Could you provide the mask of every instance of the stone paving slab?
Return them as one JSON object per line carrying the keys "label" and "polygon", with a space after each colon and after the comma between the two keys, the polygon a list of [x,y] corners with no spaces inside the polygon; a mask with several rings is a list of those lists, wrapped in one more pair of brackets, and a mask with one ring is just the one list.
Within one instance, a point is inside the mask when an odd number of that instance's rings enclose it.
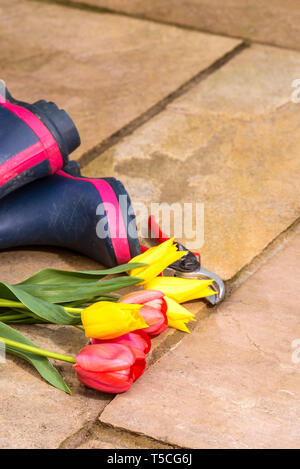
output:
{"label": "stone paving slab", "polygon": [[191,0],[187,1],[165,0],[152,0],[148,2],[141,0],[70,0],[75,3],[84,3],[144,17],[182,25],[231,36],[237,36],[271,44],[292,48],[299,49],[300,19],[299,4],[298,0],[289,0],[284,2],[280,0],[257,0],[253,2],[246,0],[230,0],[225,2],[221,0]]}
{"label": "stone paving slab", "polygon": [[116,427],[140,433],[168,443],[190,448],[300,448],[300,371],[299,346],[300,342],[299,301],[298,297],[300,272],[300,228],[292,239],[234,293],[214,314],[199,323],[196,329],[165,355],[144,375],[128,393],[117,397],[105,409],[101,416],[101,421]]}
{"label": "stone paving slab", "polygon": [[54,101],[69,112],[79,129],[83,144],[74,154],[76,158],[93,147],[147,110],[152,106],[237,45],[240,41],[194,32],[183,31],[177,28],[145,22],[120,16],[83,11],[62,6],[19,0],[2,0],[0,7],[0,52],[1,78],[5,80],[15,98],[31,101],[43,98]]}
{"label": "stone paving slab", "polygon": [[[107,394],[101,393],[86,388],[78,382],[72,367],[61,362],[56,363],[73,393],[72,397],[56,389],[44,381],[29,364],[15,357],[8,356],[6,364],[0,364],[0,448],[56,448],[67,437],[76,432],[84,425],[94,421],[100,412],[112,397]],[[0,272],[1,280],[10,283],[15,283],[22,280],[43,268],[48,267],[75,270],[97,269],[100,265],[81,256],[61,250],[55,249],[49,251],[28,249],[0,253]],[[70,327],[36,325],[38,326],[19,326],[18,330],[43,348],[61,353],[75,355],[86,343],[86,339],[80,331]]]}
{"label": "stone paving slab", "polygon": [[[102,154],[83,170],[87,176],[114,175],[124,182],[136,207],[143,202],[150,210],[150,202],[163,203],[204,203],[204,245],[197,241],[193,248],[200,248],[204,265],[226,279],[231,278],[257,255],[299,216],[300,136],[299,104],[291,102],[292,82],[299,74],[300,53],[262,46],[253,46],[239,53],[226,64],[172,103],[161,113],[119,143]],[[182,236],[183,244],[190,246],[189,238]]]}
{"label": "stone paving slab", "polygon": [[0,271],[1,281],[9,283],[19,283],[40,270],[47,268],[52,268],[70,270],[97,270],[103,267],[98,263],[84,256],[78,254],[72,251],[56,248],[45,248],[34,247],[30,248],[20,248],[20,249],[0,251]]}

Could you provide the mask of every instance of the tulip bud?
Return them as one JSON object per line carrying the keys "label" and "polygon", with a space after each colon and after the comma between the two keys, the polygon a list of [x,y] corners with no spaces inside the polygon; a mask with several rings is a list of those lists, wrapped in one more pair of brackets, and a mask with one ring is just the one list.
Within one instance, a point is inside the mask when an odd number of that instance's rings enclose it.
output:
{"label": "tulip bud", "polygon": [[75,357],[76,363],[74,367],[77,373],[78,379],[84,384],[89,387],[100,391],[112,393],[121,393],[129,389],[134,381],[138,379],[143,373],[146,367],[146,358],[144,352],[136,348],[116,343],[104,343],[102,344],[89,345],[83,348],[79,354]]}
{"label": "tulip bud", "polygon": [[144,319],[139,313],[141,306],[136,304],[132,304],[128,305],[106,301],[100,301],[84,309],[81,314],[81,318],[85,331],[86,337],[91,338],[91,337],[103,340],[109,340],[118,337],[134,330],[146,328],[148,327]]}
{"label": "tulip bud", "polygon": [[151,338],[154,338],[167,329],[168,325],[167,314],[166,316],[167,309],[167,305],[164,298],[164,294],[162,292],[149,290],[145,291],[140,291],[131,293],[121,298],[119,302],[131,304],[134,303],[143,305],[139,312],[140,315],[142,316],[149,327],[143,331]]}
{"label": "tulip bud", "polygon": [[180,303],[216,294],[216,293],[208,287],[213,283],[212,279],[205,280],[199,279],[194,279],[174,277],[157,277],[144,285],[144,289],[157,290],[163,292],[167,296],[172,299]]}
{"label": "tulip bud", "polygon": [[92,338],[91,340],[91,344],[111,343],[122,344],[128,346],[137,348],[141,350],[146,354],[148,354],[151,348],[151,341],[149,337],[144,330],[140,329],[126,334],[116,338],[112,339],[106,341]]}
{"label": "tulip bud", "polygon": [[188,252],[186,251],[178,251],[176,244],[174,244],[174,237],[156,246],[151,248],[147,250],[143,253],[131,259],[129,263],[144,263],[148,265],[132,269],[128,273],[127,275],[137,277],[143,280],[140,284],[151,281],[153,279],[163,271],[167,267],[181,258]]}

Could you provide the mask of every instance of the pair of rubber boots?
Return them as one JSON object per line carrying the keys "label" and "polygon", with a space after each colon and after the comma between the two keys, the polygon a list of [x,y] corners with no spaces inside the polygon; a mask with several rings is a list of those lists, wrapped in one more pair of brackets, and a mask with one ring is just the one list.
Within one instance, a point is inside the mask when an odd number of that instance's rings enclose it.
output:
{"label": "pair of rubber boots", "polygon": [[52,102],[41,101],[31,104],[14,100],[4,86],[0,96],[0,250],[20,246],[44,245],[68,248],[88,256],[106,266],[110,267],[128,262],[131,258],[139,254],[140,250],[134,213],[129,196],[122,183],[114,178],[89,179],[81,177],[79,165],[74,161],[69,161],[69,156],[80,144],[80,138],[74,123],[65,111],[60,109]]}

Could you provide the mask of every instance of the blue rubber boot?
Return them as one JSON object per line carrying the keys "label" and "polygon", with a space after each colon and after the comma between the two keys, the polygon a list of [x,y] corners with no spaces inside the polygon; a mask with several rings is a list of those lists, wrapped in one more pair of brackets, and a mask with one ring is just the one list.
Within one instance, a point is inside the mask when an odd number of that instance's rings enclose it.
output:
{"label": "blue rubber boot", "polygon": [[47,102],[43,100],[30,104],[15,100],[5,88],[0,86],[0,198],[37,179],[54,174],[68,164],[69,156],[80,144],[80,138],[77,130],[72,120],[64,110],[60,110],[53,102]]}
{"label": "blue rubber boot", "polygon": [[129,196],[122,183],[114,178],[89,179],[71,175],[79,171],[78,163],[73,163],[64,171],[60,171],[54,175],[31,183],[17,190],[0,200],[0,249],[37,245],[62,247],[76,251],[89,257],[108,267],[126,263],[141,252],[138,237],[135,217]]}

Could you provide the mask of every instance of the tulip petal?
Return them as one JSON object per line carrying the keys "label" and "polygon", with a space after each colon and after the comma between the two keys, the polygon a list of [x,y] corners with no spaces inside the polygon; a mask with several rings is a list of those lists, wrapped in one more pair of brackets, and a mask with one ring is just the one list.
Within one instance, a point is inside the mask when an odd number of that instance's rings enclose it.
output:
{"label": "tulip petal", "polygon": [[144,270],[137,272],[135,268],[129,272],[129,276],[137,277],[144,280],[136,285],[141,285],[145,282],[147,282],[156,277],[167,267],[183,257],[187,253],[184,251],[177,251],[166,256],[160,260],[146,268],[144,267],[140,268]]}
{"label": "tulip petal", "polygon": [[77,373],[78,379],[85,385],[91,388],[104,392],[113,393],[115,394],[124,392],[128,390],[131,386],[133,382],[133,377],[134,376],[130,377],[130,370],[113,372],[109,372],[105,373],[88,371],[84,369],[77,365],[74,366]]}
{"label": "tulip petal", "polygon": [[146,358],[145,353],[143,353],[140,349],[132,347],[131,349],[135,356],[135,361],[132,367],[131,372],[132,370],[132,375],[133,381],[136,381],[144,372],[146,368]]}
{"label": "tulip petal", "polygon": [[164,269],[184,256],[188,251],[178,251],[176,244],[174,244],[174,238],[172,238],[155,247],[149,249],[140,255],[132,259],[129,263],[136,262],[142,262],[148,264],[147,266],[131,269],[133,270],[128,271],[128,276],[136,276],[144,280],[140,284],[146,281],[149,281],[154,278],[161,273]]}
{"label": "tulip petal", "polygon": [[159,298],[161,298],[165,295],[161,292],[156,290],[143,290],[139,291],[133,292],[127,295],[123,296],[120,300],[121,303],[125,303],[144,304],[150,301]]}
{"label": "tulip petal", "polygon": [[165,295],[165,300],[167,304],[168,308],[167,313],[168,323],[169,327],[172,327],[185,332],[190,332],[186,325],[190,321],[195,321],[195,316],[184,307],[176,302],[176,301],[166,296]]}
{"label": "tulip petal", "polygon": [[104,341],[99,339],[91,339],[91,344],[110,343],[117,343],[128,346],[137,348],[141,350],[146,354],[150,352],[151,346],[151,341],[148,335],[141,328],[141,330],[130,332],[120,337]]}
{"label": "tulip petal", "polygon": [[161,315],[161,310],[147,305],[144,305],[141,310],[141,314],[145,320],[149,327],[147,329],[147,334],[149,334],[151,327],[159,322],[164,321],[164,318],[162,314]]}
{"label": "tulip petal", "polygon": [[176,328],[174,329],[180,330],[184,332],[190,333],[190,331],[183,320],[179,320],[173,321],[174,320],[169,320],[169,327]]}
{"label": "tulip petal", "polygon": [[117,393],[123,392],[129,389],[133,382],[137,379],[144,373],[146,366],[146,357],[144,352],[139,348],[126,346],[126,345],[114,343],[102,343],[85,346],[75,358],[76,362],[74,369],[76,370],[78,379],[87,386],[104,392]]}
{"label": "tulip petal", "polygon": [[86,337],[90,338],[90,337],[106,340],[115,338],[135,330],[146,328],[147,325],[143,318],[139,313],[142,305],[116,303],[101,301],[90,306],[84,309],[81,314],[82,323],[84,327]]}
{"label": "tulip petal", "polygon": [[[144,302],[144,306],[140,309],[139,314],[142,316],[149,327],[146,329],[144,329],[146,334],[151,338],[155,337],[165,330],[168,326],[166,313],[167,309],[167,305],[164,298],[164,294],[161,292],[149,290],[147,291],[135,292],[131,294],[127,295],[120,300],[121,302],[125,301],[129,302],[133,301],[137,301]],[[128,306],[130,304],[125,304]]]}
{"label": "tulip petal", "polygon": [[124,345],[112,343],[89,345],[83,348],[79,354],[75,358],[77,365],[86,370],[94,372],[117,371],[130,368],[134,363],[135,359],[135,355],[132,351],[131,348]]}
{"label": "tulip petal", "polygon": [[174,244],[174,238],[171,238],[166,241],[158,245],[148,249],[148,250],[141,254],[137,256],[136,256],[129,261],[129,263],[140,263],[155,262],[159,260]]}
{"label": "tulip petal", "polygon": [[208,296],[216,293],[207,287],[213,283],[212,279],[205,280],[195,279],[190,279],[175,277],[159,277],[145,283],[144,288],[146,289],[157,290],[162,291],[165,295],[179,303]]}
{"label": "tulip petal", "polygon": [[167,304],[168,309],[167,310],[167,314],[168,320],[177,320],[181,319],[190,320],[192,321],[195,320],[195,315],[189,311],[183,306],[171,298],[170,298],[166,296],[164,298]]}
{"label": "tulip petal", "polygon": [[150,338],[154,338],[167,329],[168,325],[168,319],[167,321],[166,311],[167,307],[164,298],[159,299],[161,300],[154,300],[160,302],[160,304],[156,304],[156,307],[149,306],[149,303],[153,303],[151,302],[147,303],[141,308],[140,313],[143,317],[145,321],[149,326],[145,331],[149,336]]}
{"label": "tulip petal", "polygon": [[[147,302],[144,304],[153,308],[159,309],[160,310],[162,306],[162,299],[161,298],[159,299],[155,299]],[[165,296],[161,297],[164,298],[164,297]]]}

